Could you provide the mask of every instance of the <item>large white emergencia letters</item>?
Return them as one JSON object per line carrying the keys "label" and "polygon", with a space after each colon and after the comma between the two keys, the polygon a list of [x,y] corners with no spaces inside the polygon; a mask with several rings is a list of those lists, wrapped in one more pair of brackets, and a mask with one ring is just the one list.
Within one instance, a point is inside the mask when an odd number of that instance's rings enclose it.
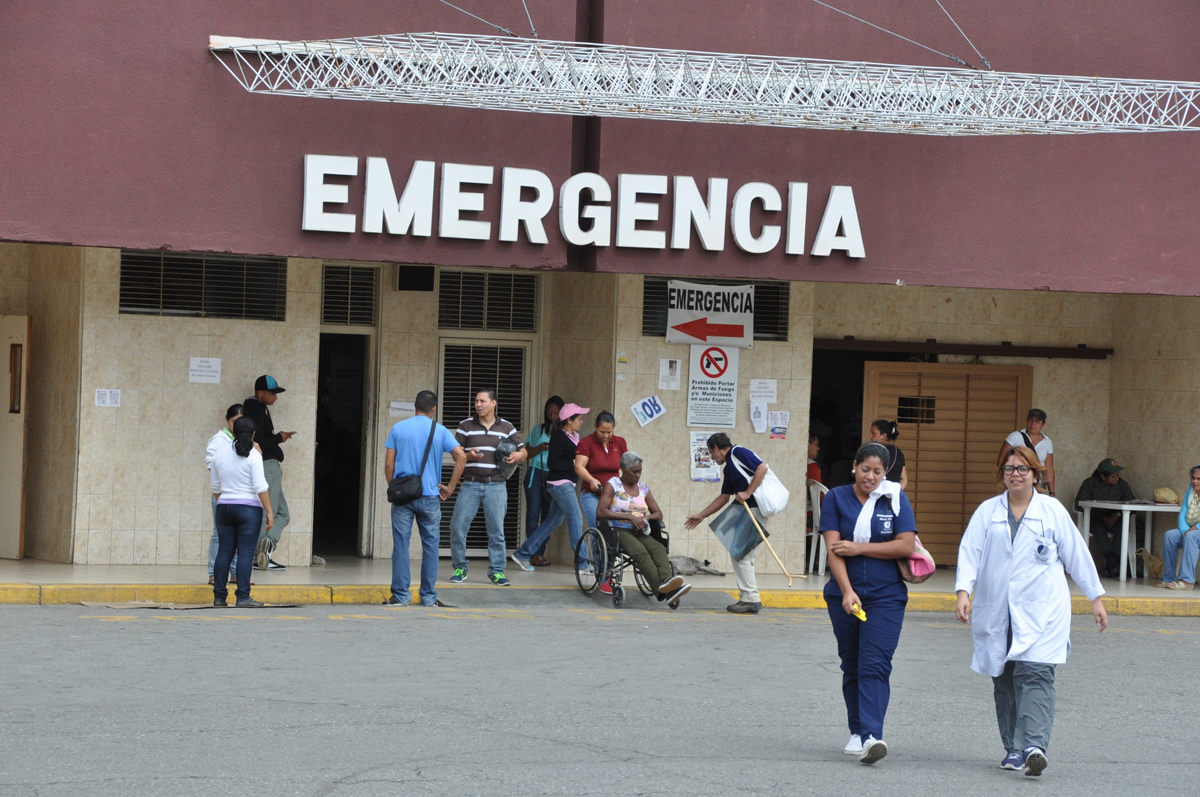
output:
{"label": "large white emergencia letters", "polygon": [[[645,226],[658,221],[669,186],[673,185],[669,248],[690,249],[694,231],[704,251],[725,251],[727,225],[737,249],[754,255],[776,251],[782,240],[785,254],[804,255],[809,188],[806,182],[788,182],[786,207],[779,188],[767,182],[748,182],[736,190],[730,203],[728,178],[709,177],[703,197],[695,177],[618,173],[616,189],[600,174],[582,171],[563,182],[558,191],[558,226],[561,237],[571,245],[665,250],[669,245],[666,231]],[[399,199],[387,158],[370,157],[366,159],[362,233],[428,237],[433,233],[436,163],[425,160],[414,161]],[[357,157],[308,154],[305,160],[302,230],[354,234],[357,229],[358,215],[329,207],[349,204],[351,185],[327,178],[357,178],[360,164]],[[501,170],[499,241],[548,244],[545,222],[555,203],[555,186],[545,173],[533,169],[506,167]],[[485,211],[484,188],[495,182],[494,166],[442,162],[437,236],[443,238],[491,241],[493,223],[466,215]],[[852,187],[832,186],[809,254],[824,257],[840,250],[853,259],[866,256]],[[754,221],[754,210],[763,221]]]}

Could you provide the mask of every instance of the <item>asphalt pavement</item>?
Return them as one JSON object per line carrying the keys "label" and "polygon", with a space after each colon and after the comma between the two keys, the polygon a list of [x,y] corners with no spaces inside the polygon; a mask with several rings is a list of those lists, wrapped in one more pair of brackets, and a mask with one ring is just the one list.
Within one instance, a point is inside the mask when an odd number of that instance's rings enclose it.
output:
{"label": "asphalt pavement", "polygon": [[987,678],[970,672],[970,632],[949,615],[909,613],[895,661],[886,736],[891,753],[871,768],[841,754],[847,733],[834,640],[824,612],[774,609],[757,616],[729,615],[720,596],[698,597],[676,612],[636,599],[620,610],[573,592],[549,592],[519,607],[482,593],[476,605],[453,609],[320,606],[288,609],[163,611],[55,606],[0,606],[0,795],[401,795],[984,795],[1034,792],[1047,795],[1195,795],[1200,789],[1200,733],[1194,721],[1200,684],[1200,619],[1120,617],[1100,636],[1087,616],[1075,616],[1073,657],[1058,672],[1058,710],[1047,771],[1039,780],[997,769],[1002,756]]}

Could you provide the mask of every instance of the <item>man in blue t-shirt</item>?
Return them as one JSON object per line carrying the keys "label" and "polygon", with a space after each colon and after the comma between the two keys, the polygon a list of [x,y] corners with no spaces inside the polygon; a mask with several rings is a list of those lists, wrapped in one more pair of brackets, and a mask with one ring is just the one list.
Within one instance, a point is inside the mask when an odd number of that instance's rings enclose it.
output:
{"label": "man in blue t-shirt", "polygon": [[[713,461],[724,466],[721,494],[703,510],[688,516],[684,524],[687,529],[693,529],[706,518],[718,512],[728,504],[730,496],[749,507],[761,524],[766,522],[759,512],[753,493],[761,485],[768,471],[768,466],[750,449],[740,446],[733,446],[726,433],[715,433],[706,441]],[[754,568],[755,548],[739,560],[732,560],[734,573],[739,589],[739,601],[726,607],[730,613],[757,614],[761,609],[761,601],[757,586]]]}
{"label": "man in blue t-shirt", "polygon": [[[441,510],[440,502],[449,499],[457,486],[466,463],[466,453],[449,430],[436,422],[437,396],[433,391],[419,391],[414,403],[416,416],[393,425],[385,444],[384,474],[386,483],[390,483],[395,477],[417,475],[428,443],[429,454],[421,471],[422,495],[403,506],[393,505],[391,512],[393,539],[391,595],[383,605],[408,605],[411,600],[409,547],[413,523],[417,523],[422,545],[420,600],[423,606],[445,606],[437,597],[435,587],[437,576]],[[440,484],[443,453],[453,454],[454,468],[448,485]]]}

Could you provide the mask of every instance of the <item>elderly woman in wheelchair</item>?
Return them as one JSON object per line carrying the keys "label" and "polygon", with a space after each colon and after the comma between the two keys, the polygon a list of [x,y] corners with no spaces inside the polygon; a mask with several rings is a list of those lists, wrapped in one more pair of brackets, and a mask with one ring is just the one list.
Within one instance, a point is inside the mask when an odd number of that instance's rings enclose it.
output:
{"label": "elderly woman in wheelchair", "polygon": [[659,601],[666,601],[672,610],[678,607],[680,598],[692,588],[680,576],[674,575],[663,543],[652,535],[652,523],[662,521],[662,512],[647,485],[641,481],[643,461],[635,452],[626,452],[620,457],[620,474],[604,483],[596,514],[598,523],[611,529],[610,533],[602,535],[610,541],[605,547],[616,547],[615,558],[627,557],[628,562],[618,561],[613,566],[614,604],[619,606],[623,599],[623,589],[620,585],[620,574],[631,562],[636,574],[647,587],[643,592],[656,595]]}

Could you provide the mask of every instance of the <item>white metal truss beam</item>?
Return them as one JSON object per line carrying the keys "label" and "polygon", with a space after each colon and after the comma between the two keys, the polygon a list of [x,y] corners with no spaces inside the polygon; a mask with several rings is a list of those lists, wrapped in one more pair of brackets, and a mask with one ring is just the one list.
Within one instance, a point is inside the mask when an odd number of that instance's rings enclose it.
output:
{"label": "white metal truss beam", "polygon": [[258,93],[590,116],[660,119],[746,125],[942,135],[1066,134],[1195,130],[1200,128],[1200,83],[1057,76],[654,49],[502,37],[426,33],[294,42],[212,36],[209,48],[245,89]]}

